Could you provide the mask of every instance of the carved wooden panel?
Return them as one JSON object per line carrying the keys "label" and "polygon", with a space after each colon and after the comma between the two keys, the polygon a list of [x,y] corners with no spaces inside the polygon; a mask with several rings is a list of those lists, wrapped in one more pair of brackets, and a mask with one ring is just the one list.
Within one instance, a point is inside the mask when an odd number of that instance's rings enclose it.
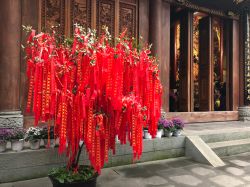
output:
{"label": "carved wooden panel", "polygon": [[120,2],[133,4],[137,4],[137,0],[120,0]]}
{"label": "carved wooden panel", "polygon": [[104,25],[108,27],[110,32],[112,36],[115,36],[115,1],[113,0],[97,0],[97,20],[97,32],[98,36],[102,31],[102,28]]}
{"label": "carved wooden panel", "polygon": [[41,21],[41,30],[48,30],[53,26],[58,26],[59,24],[59,32],[62,34],[64,34],[65,30],[65,0],[42,0]]}
{"label": "carved wooden panel", "polygon": [[86,28],[90,28],[91,24],[91,0],[71,0],[71,33],[72,33],[74,26],[75,23],[80,24],[80,25],[85,27]]}
{"label": "carved wooden panel", "polygon": [[136,39],[137,32],[136,25],[136,21],[137,15],[136,17],[137,12],[136,9],[137,9],[136,5],[128,4],[120,2],[119,19],[119,31],[120,33],[127,29],[127,36],[130,37],[135,37]]}

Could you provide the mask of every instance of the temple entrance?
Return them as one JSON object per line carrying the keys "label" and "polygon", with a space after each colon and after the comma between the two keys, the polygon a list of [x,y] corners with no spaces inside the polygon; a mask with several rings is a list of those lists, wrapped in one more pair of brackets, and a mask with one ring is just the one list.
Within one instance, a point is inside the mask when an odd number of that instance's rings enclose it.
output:
{"label": "temple entrance", "polygon": [[225,29],[224,22],[222,18],[213,17],[201,12],[192,12],[173,7],[171,13],[171,33],[170,52],[171,56],[170,67],[170,87],[169,104],[170,112],[187,112],[210,111],[223,111],[230,110],[229,103],[229,91],[230,91],[228,82],[229,78],[229,72],[228,53],[223,52],[228,48],[229,43],[224,36]]}

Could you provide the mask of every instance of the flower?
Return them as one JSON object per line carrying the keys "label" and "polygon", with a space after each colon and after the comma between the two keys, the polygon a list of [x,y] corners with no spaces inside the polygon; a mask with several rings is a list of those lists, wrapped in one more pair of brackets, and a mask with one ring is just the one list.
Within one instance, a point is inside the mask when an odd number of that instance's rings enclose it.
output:
{"label": "flower", "polygon": [[175,128],[173,122],[170,120],[166,120],[168,119],[161,118],[159,121],[159,125],[163,127],[165,130],[173,132]]}
{"label": "flower", "polygon": [[176,129],[183,129],[185,125],[182,119],[178,118],[174,118],[173,120],[172,118],[173,125],[174,125]]}
{"label": "flower", "polygon": [[5,142],[9,140],[10,138],[11,133],[11,129],[9,128],[0,128],[0,143],[3,142]]}
{"label": "flower", "polygon": [[25,130],[22,128],[14,128],[10,130],[10,137],[8,137],[12,140],[24,139],[22,138],[24,138]]}
{"label": "flower", "polygon": [[37,140],[42,138],[42,133],[43,129],[39,127],[31,127],[26,131],[25,140],[28,141]]}

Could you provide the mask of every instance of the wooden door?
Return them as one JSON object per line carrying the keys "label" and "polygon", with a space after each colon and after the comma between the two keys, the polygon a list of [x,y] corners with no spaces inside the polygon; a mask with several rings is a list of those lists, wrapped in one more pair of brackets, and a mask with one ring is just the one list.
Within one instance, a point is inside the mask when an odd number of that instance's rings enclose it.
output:
{"label": "wooden door", "polygon": [[213,50],[212,52],[213,47],[212,43],[212,20],[210,16],[203,18],[199,21],[199,94],[200,107],[199,110],[202,111],[209,111],[213,110],[213,99],[213,95],[214,90],[213,83],[213,69],[212,56]]}
{"label": "wooden door", "polygon": [[192,111],[192,104],[193,106],[192,97],[192,78],[191,74],[192,64],[192,57],[193,59],[192,51],[193,53],[192,46],[193,42],[192,41],[193,37],[192,36],[193,30],[192,25],[193,27],[193,13],[188,11],[182,11],[184,12],[180,12],[180,61],[179,72],[180,70],[179,78],[180,76],[179,83],[179,111],[184,112],[188,112]]}

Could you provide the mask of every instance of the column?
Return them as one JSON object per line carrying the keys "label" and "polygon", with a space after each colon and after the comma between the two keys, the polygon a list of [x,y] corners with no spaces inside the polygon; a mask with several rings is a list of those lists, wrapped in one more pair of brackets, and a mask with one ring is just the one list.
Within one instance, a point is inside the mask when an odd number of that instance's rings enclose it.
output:
{"label": "column", "polygon": [[23,118],[20,111],[19,95],[20,95],[19,87],[20,83],[20,56],[21,26],[21,0],[2,0],[0,3],[0,66],[0,127],[10,127],[17,126],[21,127],[23,124]]}
{"label": "column", "polygon": [[170,48],[169,49],[170,43],[170,5],[167,3],[161,0],[150,0],[149,3],[149,43],[152,43],[152,52],[159,60],[159,65],[161,82],[163,86],[162,107],[162,112],[168,112],[169,110],[169,62],[170,56],[169,52]]}

